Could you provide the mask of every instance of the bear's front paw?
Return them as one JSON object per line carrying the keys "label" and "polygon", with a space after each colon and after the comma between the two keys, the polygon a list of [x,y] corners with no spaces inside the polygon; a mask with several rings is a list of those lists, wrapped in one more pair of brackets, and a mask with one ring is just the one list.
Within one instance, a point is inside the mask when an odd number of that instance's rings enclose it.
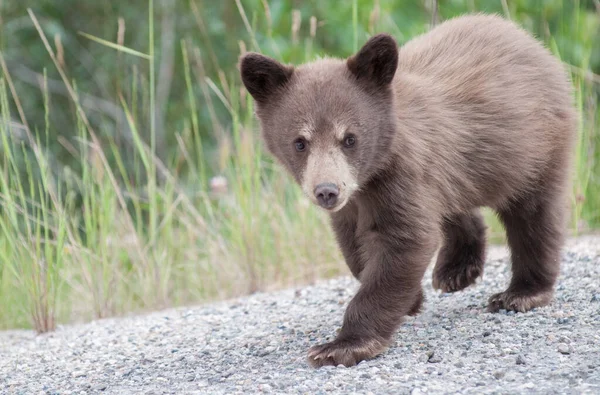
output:
{"label": "bear's front paw", "polygon": [[353,366],[364,360],[373,358],[382,352],[387,348],[386,342],[374,339],[368,340],[350,340],[336,339],[335,341],[321,345],[313,346],[308,353],[308,360],[311,365],[316,368],[328,365],[336,366],[341,364],[347,367]]}

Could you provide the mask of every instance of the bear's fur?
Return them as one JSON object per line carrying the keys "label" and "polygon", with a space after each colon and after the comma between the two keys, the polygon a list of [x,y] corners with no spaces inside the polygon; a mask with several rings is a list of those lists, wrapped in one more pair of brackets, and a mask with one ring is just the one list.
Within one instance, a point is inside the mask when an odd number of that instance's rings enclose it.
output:
{"label": "bear's fur", "polygon": [[255,100],[257,114],[267,148],[294,177],[311,200],[330,211],[332,225],[347,264],[362,285],[346,310],[341,330],[334,341],[311,348],[308,361],[315,366],[344,364],[348,367],[385,351],[404,315],[417,314],[423,302],[421,278],[440,243],[433,281],[434,287],[448,293],[462,290],[482,275],[485,256],[485,228],[479,209],[483,205],[495,210],[505,227],[512,258],[512,279],[507,289],[489,298],[489,310],[507,309],[522,312],[551,302],[559,265],[568,208],[572,151],[577,129],[577,115],[572,103],[571,86],[563,66],[541,44],[515,24],[495,15],[469,15],[450,20],[399,48],[393,38],[383,33],[372,37],[357,54],[345,60],[323,59],[294,68],[253,52],[242,56],[240,66],[243,83]]}

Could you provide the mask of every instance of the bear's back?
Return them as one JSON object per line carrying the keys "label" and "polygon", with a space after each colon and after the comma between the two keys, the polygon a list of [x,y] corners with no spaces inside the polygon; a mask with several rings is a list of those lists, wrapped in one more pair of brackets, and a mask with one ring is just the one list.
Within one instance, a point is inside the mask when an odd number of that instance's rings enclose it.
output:
{"label": "bear's back", "polygon": [[[572,104],[571,86],[561,62],[533,37],[511,22],[492,15],[469,15],[446,21],[431,31],[408,42],[400,49],[399,64],[395,85],[398,96],[398,108],[403,130],[428,148],[423,154],[438,165],[429,170],[443,188],[447,201],[455,200],[458,206],[499,204],[519,192],[540,186],[540,178],[547,167],[567,165],[576,129],[576,113]],[[416,95],[420,97],[419,101],[409,99]]]}
{"label": "bear's back", "polygon": [[508,66],[512,67],[512,72],[526,72],[536,70],[544,70],[564,79],[565,74],[556,58],[538,41],[524,30],[512,22],[495,15],[477,14],[463,16],[448,20],[428,32],[405,43],[400,49],[399,70],[440,79],[460,79],[465,80],[476,71],[488,71]]}

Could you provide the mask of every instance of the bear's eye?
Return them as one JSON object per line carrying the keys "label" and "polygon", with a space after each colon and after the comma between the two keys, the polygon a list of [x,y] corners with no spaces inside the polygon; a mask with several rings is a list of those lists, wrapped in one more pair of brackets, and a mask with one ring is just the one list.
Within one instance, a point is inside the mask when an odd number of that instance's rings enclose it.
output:
{"label": "bear's eye", "polygon": [[353,135],[349,135],[344,139],[343,143],[345,147],[352,147],[356,142],[356,137]]}
{"label": "bear's eye", "polygon": [[305,140],[303,138],[299,138],[295,140],[295,147],[298,152],[301,152],[305,150],[307,145]]}

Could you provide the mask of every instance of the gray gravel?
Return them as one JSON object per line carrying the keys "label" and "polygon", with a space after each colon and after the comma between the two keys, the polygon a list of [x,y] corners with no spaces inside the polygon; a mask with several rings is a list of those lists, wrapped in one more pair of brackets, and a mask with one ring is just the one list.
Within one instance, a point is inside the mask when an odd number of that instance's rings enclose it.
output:
{"label": "gray gravel", "polygon": [[432,292],[430,271],[424,281],[427,299],[425,310],[419,317],[408,319],[400,328],[392,348],[382,356],[353,368],[331,367],[314,370],[305,361],[306,350],[312,345],[332,339],[340,323],[346,305],[358,284],[348,276],[307,287],[257,295],[230,301],[192,308],[170,310],[143,316],[96,321],[88,324],[61,327],[55,333],[38,336],[28,331],[0,332],[0,393],[77,393],[137,393],[152,394],[175,393],[339,393],[579,393],[600,394],[600,237],[586,237],[570,241],[564,255],[563,271],[558,284],[556,298],[552,305],[523,314],[505,313],[491,314],[484,311],[488,295],[503,290],[509,275],[505,249],[491,249],[483,280],[465,291],[450,295]]}

